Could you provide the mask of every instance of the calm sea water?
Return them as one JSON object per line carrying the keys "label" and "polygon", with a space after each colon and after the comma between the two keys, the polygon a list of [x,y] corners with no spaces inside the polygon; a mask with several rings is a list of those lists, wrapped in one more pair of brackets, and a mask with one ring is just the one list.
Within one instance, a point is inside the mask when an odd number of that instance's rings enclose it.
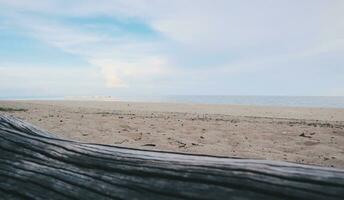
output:
{"label": "calm sea water", "polygon": [[190,103],[213,104],[221,104],[244,105],[272,106],[304,107],[321,107],[340,108],[344,108],[344,95],[343,97],[303,96],[240,96],[217,96],[195,95],[178,95],[176,96],[166,96],[126,97],[117,98],[118,100],[123,101],[128,101],[151,102],[160,102],[183,103]]}
{"label": "calm sea water", "polygon": [[[14,99],[31,100],[97,100],[103,100],[107,101],[109,100],[122,101],[145,102],[159,102],[182,103],[189,103],[212,104],[220,104],[243,105],[270,106],[276,106],[299,107],[313,107],[336,108],[344,108],[344,96],[340,96],[336,97],[332,96],[331,97],[327,96],[235,96],[195,95],[170,95],[168,96],[144,96],[108,97],[76,97],[72,98],[54,97],[43,97],[37,98],[33,97],[27,98],[16,98]],[[0,98],[1,99],[5,100],[5,99],[9,100],[14,98]]]}

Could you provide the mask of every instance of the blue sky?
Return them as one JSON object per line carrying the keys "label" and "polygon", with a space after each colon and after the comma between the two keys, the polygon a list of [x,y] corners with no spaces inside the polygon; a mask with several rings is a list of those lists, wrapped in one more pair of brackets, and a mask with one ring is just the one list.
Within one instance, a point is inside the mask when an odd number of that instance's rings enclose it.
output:
{"label": "blue sky", "polygon": [[25,1],[11,0],[0,0],[0,98],[84,96],[97,95],[175,95],[182,94],[223,95],[329,95],[340,96],[344,95],[344,0],[283,0],[279,1],[265,0],[188,0],[96,0],[29,0]]}

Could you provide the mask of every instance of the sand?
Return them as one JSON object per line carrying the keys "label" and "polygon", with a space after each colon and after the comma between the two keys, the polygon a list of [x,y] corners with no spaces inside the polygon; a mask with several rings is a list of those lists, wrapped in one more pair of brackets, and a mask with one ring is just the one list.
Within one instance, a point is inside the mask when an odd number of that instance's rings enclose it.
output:
{"label": "sand", "polygon": [[344,168],[344,109],[316,108],[261,107],[254,106],[214,105],[155,103],[112,102],[100,101],[0,101],[0,107],[19,108],[27,109],[27,111],[0,112],[18,117],[57,135],[62,138],[90,143],[98,143],[135,148],[182,152],[248,158],[278,160],[331,167]]}

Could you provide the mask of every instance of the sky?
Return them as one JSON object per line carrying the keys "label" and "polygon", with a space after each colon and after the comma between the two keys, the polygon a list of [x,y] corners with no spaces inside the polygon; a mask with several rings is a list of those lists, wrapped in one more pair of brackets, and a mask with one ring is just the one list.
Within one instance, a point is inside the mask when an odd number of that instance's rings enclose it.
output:
{"label": "sky", "polygon": [[344,96],[344,0],[145,0],[0,0],[0,98],[84,96],[167,95],[246,95]]}

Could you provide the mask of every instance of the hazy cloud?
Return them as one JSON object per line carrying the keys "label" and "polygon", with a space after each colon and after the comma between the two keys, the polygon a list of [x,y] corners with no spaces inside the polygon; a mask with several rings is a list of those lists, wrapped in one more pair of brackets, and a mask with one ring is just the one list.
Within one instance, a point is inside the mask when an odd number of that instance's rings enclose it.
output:
{"label": "hazy cloud", "polygon": [[[61,50],[80,57],[96,69],[103,80],[103,84],[107,87],[139,88],[143,85],[155,87],[175,88],[171,89],[172,93],[178,92],[177,85],[182,83],[187,86],[194,87],[203,87],[213,80],[222,80],[224,75],[233,75],[255,73],[264,81],[269,78],[272,69],[283,69],[287,66],[293,68],[311,70],[322,63],[332,62],[327,54],[332,54],[331,60],[336,60],[336,64],[320,66],[324,71],[339,68],[344,62],[339,56],[344,52],[344,18],[344,2],[340,0],[325,1],[321,0],[307,0],[301,1],[291,0],[279,1],[265,0],[261,1],[243,0],[238,1],[216,0],[173,0],[101,0],[97,1],[85,0],[68,1],[64,0],[31,0],[27,1],[7,0],[0,0],[0,15],[6,19],[6,27],[16,27],[32,37]],[[103,18],[130,24],[133,20],[153,32],[151,38],[147,39],[140,32],[133,34],[128,27],[119,27],[114,23],[108,27],[118,29],[121,34],[114,34],[107,27],[103,30],[91,29],[77,23],[73,24],[67,22],[69,18],[83,19],[96,18],[101,20],[89,22],[88,27],[97,27]],[[315,58],[322,58],[321,62],[311,62]],[[344,84],[340,80],[336,84]],[[293,67],[287,64],[293,62]],[[301,90],[306,91],[308,86]]]}

